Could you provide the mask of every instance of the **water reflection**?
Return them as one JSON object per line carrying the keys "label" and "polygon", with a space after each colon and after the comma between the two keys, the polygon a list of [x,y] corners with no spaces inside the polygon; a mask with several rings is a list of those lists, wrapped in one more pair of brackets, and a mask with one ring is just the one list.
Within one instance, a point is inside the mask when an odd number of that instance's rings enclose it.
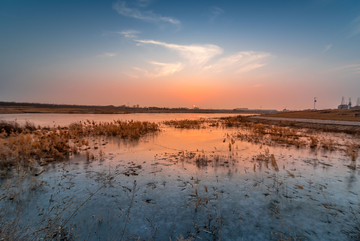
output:
{"label": "water reflection", "polygon": [[[205,240],[213,240],[221,237],[225,240],[256,240],[287,239],[301,236],[302,239],[341,240],[349,239],[351,234],[342,232],[344,226],[350,227],[356,220],[349,208],[357,208],[359,191],[358,178],[359,172],[347,168],[351,161],[342,151],[320,151],[305,147],[299,148],[273,144],[269,146],[258,143],[250,143],[236,138],[236,129],[211,128],[195,130],[181,130],[165,127],[161,133],[148,135],[138,140],[127,140],[110,137],[89,138],[91,145],[90,152],[96,156],[96,160],[86,160],[85,154],[75,155],[62,163],[52,163],[38,180],[44,181],[44,189],[25,191],[34,195],[27,208],[33,207],[46,208],[51,198],[61,207],[61,200],[73,199],[77,207],[90,197],[91,201],[86,202],[73,221],[79,223],[86,221],[86,225],[81,226],[80,233],[92,233],[92,240],[122,236],[122,228],[127,222],[126,237],[149,237],[149,230],[158,232],[156,240],[167,240],[172,236],[174,240],[181,235],[188,238],[200,237]],[[32,208],[29,212],[33,215],[39,215]],[[4,199],[8,205],[12,200]],[[100,150],[104,152],[104,156],[99,155]],[[93,235],[95,226],[97,233]]]}

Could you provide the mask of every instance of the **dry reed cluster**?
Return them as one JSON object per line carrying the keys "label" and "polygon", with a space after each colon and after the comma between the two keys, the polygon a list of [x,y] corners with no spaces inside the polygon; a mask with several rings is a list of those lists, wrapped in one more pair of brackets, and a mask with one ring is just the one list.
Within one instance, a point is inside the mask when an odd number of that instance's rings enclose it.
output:
{"label": "dry reed cluster", "polygon": [[205,120],[206,119],[201,118],[198,120],[187,120],[189,119],[181,120],[176,120],[164,121],[163,123],[166,125],[171,126],[176,128],[189,129],[199,129],[204,126]]}
{"label": "dry reed cluster", "polygon": [[[239,139],[253,143],[258,143],[271,146],[275,143],[284,145],[289,146],[302,147],[306,147],[323,149],[332,151],[339,150],[343,147],[336,141],[330,137],[326,137],[314,134],[315,133],[301,131],[296,129],[287,127],[271,126],[266,126],[262,124],[255,124],[251,123],[241,130],[236,134]],[[346,142],[344,146],[347,146]]]}
{"label": "dry reed cluster", "polygon": [[[50,162],[68,155],[71,153],[76,154],[81,150],[87,150],[89,143],[84,137],[95,136],[114,136],[122,138],[137,139],[148,133],[153,133],[159,131],[159,126],[155,123],[135,121],[124,121],[102,122],[98,123],[88,120],[85,122],[74,123],[65,128],[60,127],[47,129],[36,128],[28,123],[24,126],[21,126],[15,122],[13,123],[7,123],[0,125],[7,127],[1,130],[0,139],[0,169],[8,169],[15,165],[17,168],[33,166],[31,164],[40,164]],[[90,153],[88,159],[93,159]]]}

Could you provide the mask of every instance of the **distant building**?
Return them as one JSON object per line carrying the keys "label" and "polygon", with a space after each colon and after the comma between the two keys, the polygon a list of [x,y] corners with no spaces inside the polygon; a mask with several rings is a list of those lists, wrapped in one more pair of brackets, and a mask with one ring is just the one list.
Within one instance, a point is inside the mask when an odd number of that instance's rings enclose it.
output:
{"label": "distant building", "polygon": [[201,108],[197,107],[194,107],[194,110],[199,110]]}
{"label": "distant building", "polygon": [[239,111],[246,111],[250,109],[246,108],[237,108],[234,110]]}
{"label": "distant building", "polygon": [[338,106],[338,109],[349,109],[349,105],[345,104],[342,104]]}

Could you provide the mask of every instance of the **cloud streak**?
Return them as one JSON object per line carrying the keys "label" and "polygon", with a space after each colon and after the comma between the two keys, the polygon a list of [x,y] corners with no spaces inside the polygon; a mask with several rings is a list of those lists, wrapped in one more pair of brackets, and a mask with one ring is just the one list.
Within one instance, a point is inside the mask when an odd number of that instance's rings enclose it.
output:
{"label": "cloud streak", "polygon": [[118,33],[123,35],[128,38],[135,38],[137,37],[137,33],[138,34],[141,32],[134,30],[124,30],[126,31],[118,32]]}
{"label": "cloud streak", "polygon": [[149,63],[156,66],[153,72],[150,72],[146,70],[140,68],[134,67],[132,68],[142,73],[142,76],[147,77],[153,78],[160,77],[168,76],[173,74],[182,70],[184,66],[183,64],[179,62],[175,63],[162,63],[153,61],[149,61]]}
{"label": "cloud streak", "polygon": [[250,71],[264,66],[268,63],[271,56],[270,53],[259,52],[249,51],[243,51],[231,56],[220,59],[213,64],[204,67],[204,70],[212,71],[217,73],[225,71],[234,71],[238,73],[242,73]]}
{"label": "cloud streak", "polygon": [[224,10],[218,7],[214,6],[210,8],[211,15],[212,15],[210,20],[212,21],[218,16],[224,13]]}
{"label": "cloud streak", "polygon": [[176,25],[180,25],[181,23],[180,21],[174,18],[168,17],[164,17],[159,14],[155,14],[151,11],[141,11],[137,9],[128,8],[125,2],[118,2],[113,4],[113,9],[117,11],[120,14],[127,17],[130,17],[150,22],[159,23],[170,23]]}
{"label": "cloud streak", "polygon": [[350,25],[351,33],[350,32],[350,37],[354,36],[360,33],[360,15],[352,21]]}
{"label": "cloud streak", "polygon": [[325,50],[322,52],[325,52],[329,50],[332,46],[332,44],[327,45],[325,46]]}
{"label": "cloud streak", "polygon": [[139,0],[135,1],[135,3],[136,5],[141,7],[145,7],[149,5],[154,1],[152,0]]}
{"label": "cloud streak", "polygon": [[116,53],[105,53],[104,51],[104,53],[98,56],[99,57],[113,57],[117,55]]}
{"label": "cloud streak", "polygon": [[223,49],[215,45],[205,44],[207,45],[184,45],[170,44],[162,42],[151,40],[134,40],[134,41],[145,44],[152,44],[162,46],[171,50],[175,51],[179,53],[179,55],[188,60],[191,65],[203,65],[209,60],[215,56],[223,53]]}
{"label": "cloud streak", "polygon": [[348,65],[335,68],[331,69],[328,71],[327,72],[345,71],[348,72],[352,73],[356,73],[360,74],[360,64],[350,64],[352,65]]}
{"label": "cloud streak", "polygon": [[179,63],[165,63],[153,62],[149,62],[152,64],[158,66],[160,66],[155,69],[155,72],[154,77],[159,77],[171,75],[183,69],[183,64],[178,62]]}

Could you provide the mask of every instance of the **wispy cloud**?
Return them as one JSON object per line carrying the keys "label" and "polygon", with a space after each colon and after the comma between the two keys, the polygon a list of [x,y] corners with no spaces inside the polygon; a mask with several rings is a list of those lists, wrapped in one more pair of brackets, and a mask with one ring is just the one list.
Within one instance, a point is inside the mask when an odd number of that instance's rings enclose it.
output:
{"label": "wispy cloud", "polygon": [[354,36],[360,33],[360,15],[351,22],[349,28],[350,26],[350,37]]}
{"label": "wispy cloud", "polygon": [[333,45],[331,44],[327,45],[326,44],[324,51],[322,52],[325,52],[329,50]]}
{"label": "wispy cloud", "polygon": [[155,14],[151,11],[141,11],[137,9],[128,8],[125,2],[118,2],[113,4],[113,9],[117,11],[121,15],[134,18],[156,23],[170,23],[176,25],[180,25],[181,23],[180,21],[174,18],[168,17],[164,17],[158,14]]}
{"label": "wispy cloud", "polygon": [[327,72],[344,71],[352,73],[359,73],[360,75],[360,64],[352,64],[350,65],[342,66],[328,70]]}
{"label": "wispy cloud", "polygon": [[106,52],[102,53],[101,55],[98,55],[98,57],[113,57],[117,55],[116,53],[104,53]]}
{"label": "wispy cloud", "polygon": [[215,45],[205,44],[207,45],[184,45],[170,44],[162,42],[151,40],[134,40],[140,43],[147,44],[152,44],[159,45],[178,52],[182,57],[186,59],[193,65],[204,65],[207,61],[215,56],[223,53],[223,49]]}
{"label": "wispy cloud", "polygon": [[141,7],[145,7],[149,5],[154,1],[152,0],[137,0],[133,3],[136,3],[134,4]]}
{"label": "wispy cloud", "polygon": [[125,36],[126,37],[131,38],[135,38],[137,37],[137,33],[138,34],[141,32],[134,30],[124,30],[126,31],[118,32],[116,32]]}
{"label": "wispy cloud", "polygon": [[224,9],[223,11],[221,8],[214,6],[210,8],[211,16],[210,20],[212,21],[218,16],[224,13]]}
{"label": "wispy cloud", "polygon": [[204,70],[207,70],[215,72],[232,71],[236,72],[241,73],[247,72],[264,66],[268,63],[271,56],[270,53],[257,52],[251,51],[243,51],[231,56],[220,59],[213,64],[204,67]]}
{"label": "wispy cloud", "polygon": [[139,76],[129,73],[124,73],[127,75],[132,78],[136,79],[140,77]]}
{"label": "wispy cloud", "polygon": [[140,68],[134,67],[132,68],[138,71],[143,72],[146,76],[148,73],[149,72],[145,70]]}
{"label": "wispy cloud", "polygon": [[158,77],[171,75],[183,69],[183,64],[181,63],[164,63],[154,62],[150,62],[151,64],[159,66],[155,70],[155,77]]}
{"label": "wispy cloud", "polygon": [[158,77],[168,76],[173,74],[183,69],[183,64],[179,62],[175,63],[163,63],[152,61],[149,62],[149,63],[156,66],[154,70],[151,72],[148,71],[140,68],[134,67],[132,68],[142,73],[142,76],[147,77],[153,78]]}

